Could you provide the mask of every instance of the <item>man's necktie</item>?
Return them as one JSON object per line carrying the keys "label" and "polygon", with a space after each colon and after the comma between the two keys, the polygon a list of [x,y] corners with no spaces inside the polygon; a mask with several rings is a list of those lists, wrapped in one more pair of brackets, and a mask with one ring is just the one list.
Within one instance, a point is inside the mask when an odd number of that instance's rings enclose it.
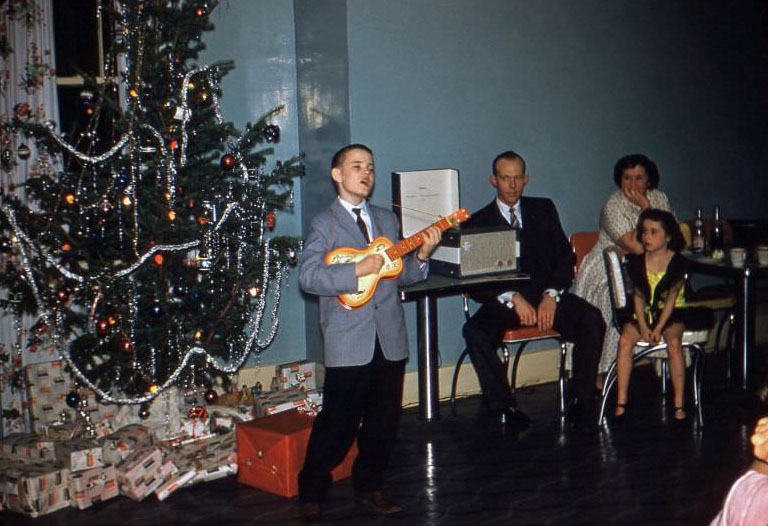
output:
{"label": "man's necktie", "polygon": [[521,227],[520,223],[517,216],[514,211],[514,209],[510,208],[510,217],[511,221],[510,223],[512,228],[515,229],[520,229]]}
{"label": "man's necktie", "polygon": [[371,241],[367,227],[365,221],[362,219],[361,214],[362,210],[359,208],[352,208],[352,209],[356,216],[356,221],[358,226],[363,234],[365,238],[367,243],[370,243]]}

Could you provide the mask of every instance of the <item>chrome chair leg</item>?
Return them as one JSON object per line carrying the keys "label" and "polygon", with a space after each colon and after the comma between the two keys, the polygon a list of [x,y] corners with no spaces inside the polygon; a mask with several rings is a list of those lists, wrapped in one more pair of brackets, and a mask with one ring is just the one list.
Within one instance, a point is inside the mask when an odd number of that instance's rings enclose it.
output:
{"label": "chrome chair leg", "polygon": [[[512,366],[509,378],[511,392],[514,397],[516,395],[517,375],[519,363],[522,353],[527,345],[527,341],[520,343],[517,348],[515,352],[515,356],[512,362]],[[507,352],[507,358],[509,355]]]}
{"label": "chrome chair leg", "polygon": [[618,361],[614,360],[609,369],[604,380],[601,398],[600,410],[598,416],[597,425],[599,426],[605,423],[604,417],[609,393],[617,378],[616,370]]}
{"label": "chrome chair leg", "polygon": [[731,366],[732,360],[732,351],[735,347],[735,338],[736,334],[735,327],[736,318],[734,313],[732,310],[728,316],[728,327],[726,335],[726,378],[730,384],[732,376],[732,370]]}
{"label": "chrome chair leg", "polygon": [[701,385],[703,376],[704,356],[704,351],[698,344],[690,344],[688,347],[692,355],[692,376],[694,403],[697,414],[697,422],[699,426],[703,427],[704,423],[703,414],[703,406]]}
{"label": "chrome chair leg", "polygon": [[566,412],[566,401],[567,379],[567,372],[565,368],[566,365],[567,349],[566,345],[561,339],[560,344],[560,348],[561,352],[560,356],[559,379],[560,414],[561,418],[565,418]]}
{"label": "chrome chair leg", "polygon": [[462,365],[464,361],[468,355],[468,350],[469,349],[465,348],[460,355],[460,356],[455,367],[452,382],[451,392],[449,400],[453,411],[455,412],[455,405],[457,388],[458,376]]}

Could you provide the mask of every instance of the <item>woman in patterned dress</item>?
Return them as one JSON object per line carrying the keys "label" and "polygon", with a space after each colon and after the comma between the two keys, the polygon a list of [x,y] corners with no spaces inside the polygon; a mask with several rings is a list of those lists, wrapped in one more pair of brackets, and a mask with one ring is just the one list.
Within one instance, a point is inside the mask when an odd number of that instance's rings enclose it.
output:
{"label": "woman in patterned dress", "polygon": [[614,168],[614,181],[619,189],[606,201],[601,213],[599,237],[595,246],[585,257],[579,269],[574,286],[574,293],[600,309],[607,326],[599,368],[599,373],[606,373],[617,354],[618,343],[620,335],[613,323],[608,281],[603,259],[603,251],[612,246],[625,253],[642,254],[643,245],[636,239],[635,230],[640,213],[647,208],[655,208],[672,212],[667,196],[657,188],[659,181],[659,174],[656,164],[643,154],[633,154],[620,158]]}

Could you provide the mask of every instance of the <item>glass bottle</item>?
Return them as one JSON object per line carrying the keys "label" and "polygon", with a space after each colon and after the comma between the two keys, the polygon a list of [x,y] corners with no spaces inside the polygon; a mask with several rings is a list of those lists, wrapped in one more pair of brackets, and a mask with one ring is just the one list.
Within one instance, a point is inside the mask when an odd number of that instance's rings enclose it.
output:
{"label": "glass bottle", "polygon": [[720,213],[720,209],[719,205],[715,205],[713,214],[714,216],[714,221],[711,241],[711,245],[714,257],[718,257],[722,256],[724,243],[723,238],[723,225]]}
{"label": "glass bottle", "polygon": [[691,251],[694,253],[700,254],[704,252],[705,246],[705,231],[703,217],[703,212],[701,207],[698,207],[696,211],[695,221],[694,219],[691,246]]}

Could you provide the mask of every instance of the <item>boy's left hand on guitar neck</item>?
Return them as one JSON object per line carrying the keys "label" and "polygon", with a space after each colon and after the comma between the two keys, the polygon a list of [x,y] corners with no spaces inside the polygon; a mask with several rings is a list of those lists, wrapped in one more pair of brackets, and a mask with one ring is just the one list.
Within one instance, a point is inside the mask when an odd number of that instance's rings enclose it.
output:
{"label": "boy's left hand on guitar neck", "polygon": [[417,253],[417,259],[422,262],[425,262],[431,255],[441,240],[442,230],[436,226],[433,225],[422,231],[423,240],[424,241]]}

